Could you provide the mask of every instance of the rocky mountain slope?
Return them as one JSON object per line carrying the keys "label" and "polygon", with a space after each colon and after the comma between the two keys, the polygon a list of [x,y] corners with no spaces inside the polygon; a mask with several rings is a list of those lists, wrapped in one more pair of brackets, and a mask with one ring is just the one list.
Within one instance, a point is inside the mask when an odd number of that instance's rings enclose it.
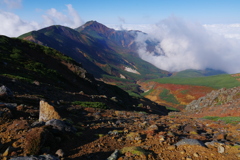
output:
{"label": "rocky mountain slope", "polygon": [[139,57],[136,50],[136,45],[134,41],[137,31],[116,31],[105,26],[95,21],[90,21],[75,30],[62,26],[52,26],[28,33],[24,34],[20,38],[57,49],[57,50],[74,59],[74,60],[83,64],[89,73],[93,74],[96,78],[100,78],[105,80],[110,81],[109,79],[121,81],[123,79],[137,80],[141,78],[159,78],[163,76],[167,76],[168,72],[159,69],[147,62],[146,62]]}
{"label": "rocky mountain slope", "polygon": [[186,112],[190,112],[196,116],[200,117],[207,116],[218,116],[222,117],[229,116],[240,116],[239,110],[240,100],[240,87],[236,87],[228,89],[222,88],[223,89],[213,91],[209,93],[205,96],[193,101],[185,107]]}

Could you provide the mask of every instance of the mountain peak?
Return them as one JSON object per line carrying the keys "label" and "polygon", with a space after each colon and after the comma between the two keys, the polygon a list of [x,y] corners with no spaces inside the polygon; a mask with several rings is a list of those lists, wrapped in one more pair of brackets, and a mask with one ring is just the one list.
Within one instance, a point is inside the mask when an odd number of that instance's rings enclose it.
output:
{"label": "mountain peak", "polygon": [[80,32],[87,29],[88,31],[89,29],[99,32],[97,33],[106,34],[108,31],[108,33],[114,31],[114,29],[111,29],[104,25],[96,21],[89,21],[87,22],[83,25],[75,29],[79,32]]}

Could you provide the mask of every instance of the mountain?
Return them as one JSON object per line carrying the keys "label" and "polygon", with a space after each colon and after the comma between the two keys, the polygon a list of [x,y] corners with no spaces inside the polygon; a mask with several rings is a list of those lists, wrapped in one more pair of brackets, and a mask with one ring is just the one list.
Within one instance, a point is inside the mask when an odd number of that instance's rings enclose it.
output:
{"label": "mountain", "polygon": [[71,58],[64,55],[60,52],[51,48],[27,41],[15,38],[9,38],[4,36],[0,36],[0,53],[1,57],[0,62],[0,84],[10,87],[20,97],[29,97],[35,99],[49,99],[57,101],[61,100],[68,101],[98,101],[103,102],[114,108],[123,109],[131,109],[133,105],[137,105],[140,103],[153,103],[145,99],[140,100],[130,97],[128,93],[117,87],[97,80],[83,68],[81,64],[78,63]]}
{"label": "mountain", "polygon": [[[90,21],[75,29],[62,26],[51,26],[40,30],[27,33],[19,37],[19,38],[30,41],[53,48],[72,58],[83,65],[89,73],[90,73],[100,80],[110,84],[116,85],[126,91],[131,95],[137,97],[145,96],[160,104],[170,106],[179,106],[182,108],[193,100],[205,95],[213,89],[212,86],[206,86],[201,93],[198,92],[199,88],[198,84],[194,87],[182,87],[187,90],[191,90],[190,95],[186,98],[181,98],[187,95],[185,94],[176,95],[181,92],[176,93],[169,88],[169,85],[161,84],[162,90],[150,86],[150,90],[154,89],[157,92],[152,92],[148,95],[150,92],[146,92],[149,88],[144,81],[152,79],[156,79],[170,76],[178,82],[178,78],[190,77],[199,77],[210,76],[220,74],[224,74],[224,72],[218,70],[208,69],[203,71],[199,70],[187,70],[171,74],[171,73],[159,69],[139,57],[137,53],[137,46],[135,42],[135,39],[138,34],[146,34],[139,31],[117,31],[95,21]],[[153,50],[157,42],[148,41],[148,50]],[[167,97],[167,101],[162,99],[165,92],[172,95],[172,98]],[[169,99],[175,103],[168,103]],[[159,86],[160,84],[154,85]]]}
{"label": "mountain", "polygon": [[136,45],[134,42],[134,37],[137,35],[138,31],[116,31],[105,26],[95,21],[90,21],[75,30],[62,26],[51,26],[40,30],[27,33],[19,37],[20,38],[53,48],[60,51],[66,55],[69,56],[78,62],[81,62],[88,72],[92,74],[97,78],[107,81],[121,81],[125,79],[134,81],[145,78],[145,79],[158,78],[163,77],[168,75],[168,72],[161,70],[149,63],[141,59],[137,54],[136,49]]}

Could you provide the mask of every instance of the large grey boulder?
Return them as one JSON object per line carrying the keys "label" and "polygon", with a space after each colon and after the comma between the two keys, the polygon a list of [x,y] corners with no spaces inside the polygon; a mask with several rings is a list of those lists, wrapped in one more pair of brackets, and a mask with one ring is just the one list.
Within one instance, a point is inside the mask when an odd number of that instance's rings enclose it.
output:
{"label": "large grey boulder", "polygon": [[75,132],[76,130],[71,124],[66,122],[67,121],[62,121],[57,119],[53,119],[48,121],[45,123],[45,125],[50,126],[54,127],[52,128],[58,130],[62,132]]}

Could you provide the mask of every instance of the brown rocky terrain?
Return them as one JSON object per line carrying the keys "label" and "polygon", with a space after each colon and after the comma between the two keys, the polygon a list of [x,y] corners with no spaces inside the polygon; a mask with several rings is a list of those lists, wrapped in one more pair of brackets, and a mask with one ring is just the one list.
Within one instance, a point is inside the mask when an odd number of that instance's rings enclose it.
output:
{"label": "brown rocky terrain", "polygon": [[[150,107],[146,112],[140,111],[130,111],[114,109],[88,108],[79,105],[75,105],[62,101],[44,101],[30,96],[17,94],[18,93],[5,88],[6,92],[1,92],[0,117],[0,135],[1,139],[0,148],[1,158],[15,160],[20,158],[25,159],[84,159],[104,160],[102,159],[121,160],[139,159],[158,160],[164,159],[175,160],[182,159],[187,160],[204,159],[213,160],[217,159],[222,160],[230,159],[228,160],[240,159],[240,124],[226,124],[222,121],[214,121],[193,117],[183,113],[173,113],[167,116],[162,114],[152,113]],[[238,89],[236,88],[231,90],[220,90],[218,97],[223,93],[237,93]],[[82,93],[81,97],[87,97],[92,96]],[[210,93],[210,95],[214,95],[218,93]],[[72,97],[77,96],[72,93]]]}

